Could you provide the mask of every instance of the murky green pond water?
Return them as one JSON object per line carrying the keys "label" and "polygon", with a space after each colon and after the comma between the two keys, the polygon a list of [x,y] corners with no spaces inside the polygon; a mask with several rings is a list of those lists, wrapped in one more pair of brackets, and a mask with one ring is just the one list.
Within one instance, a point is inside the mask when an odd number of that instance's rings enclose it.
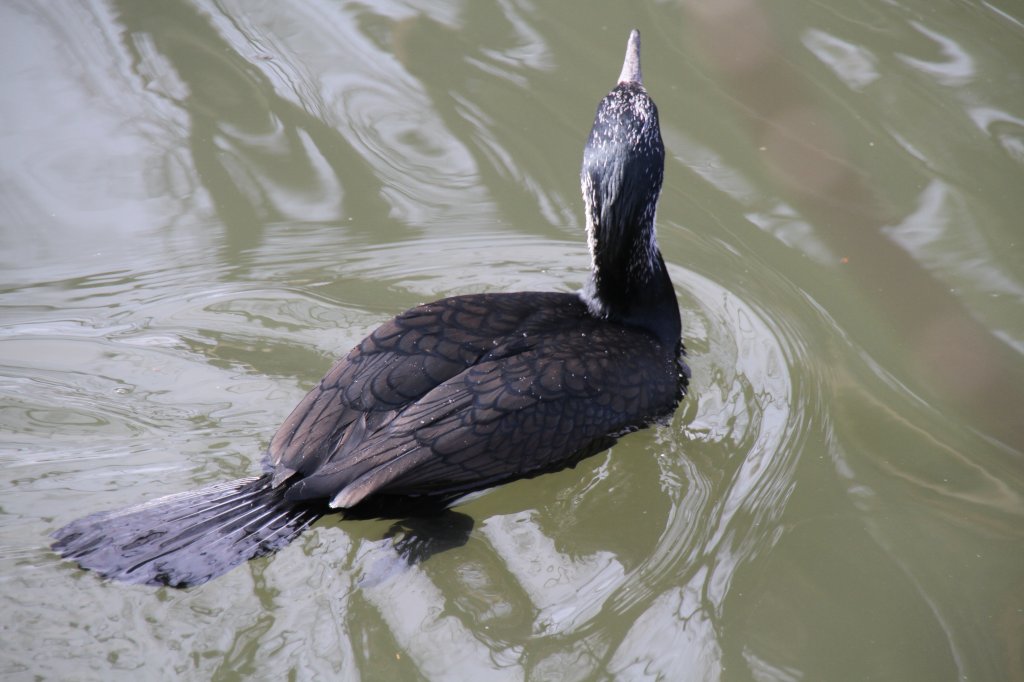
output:
{"label": "murky green pond water", "polygon": [[[1024,672],[1024,4],[1009,1],[561,3],[489,2],[8,2],[0,7],[0,458],[0,672],[6,679],[683,680],[1022,680]],[[380,322],[416,303],[460,292],[579,288],[588,268],[577,182],[581,151],[597,101],[615,84],[629,27],[644,33],[644,78],[659,107],[668,156],[658,234],[678,292],[694,376],[691,395],[668,425],[635,434],[571,470],[502,487],[459,508],[475,522],[467,544],[397,570],[387,522],[325,519],[285,551],[187,591],[109,584],[58,559],[48,548],[48,533],[81,515],[253,472],[277,425],[331,363]]]}

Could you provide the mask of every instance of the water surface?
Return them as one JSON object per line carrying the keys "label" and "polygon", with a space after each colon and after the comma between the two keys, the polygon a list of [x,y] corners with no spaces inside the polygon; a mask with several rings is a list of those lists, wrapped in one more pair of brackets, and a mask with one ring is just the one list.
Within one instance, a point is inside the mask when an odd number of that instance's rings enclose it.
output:
{"label": "water surface", "polygon": [[[650,3],[373,3],[13,2],[0,6],[2,159],[0,163],[0,598],[4,615],[0,672],[13,679],[680,680],[1024,680],[1024,229],[1024,6],[1001,2]],[[186,592],[106,583],[51,554],[47,535],[77,516],[253,472],[278,423],[330,365],[378,323],[416,303],[458,293],[528,289],[574,291],[587,277],[577,172],[596,102],[613,86],[630,27],[643,32],[645,81],[658,104],[668,155],[658,235],[677,290],[694,374],[691,395],[668,424],[638,433],[570,470],[501,487],[458,508],[474,522],[466,543],[403,569],[393,546],[409,533],[384,521],[323,520],[285,551]]]}

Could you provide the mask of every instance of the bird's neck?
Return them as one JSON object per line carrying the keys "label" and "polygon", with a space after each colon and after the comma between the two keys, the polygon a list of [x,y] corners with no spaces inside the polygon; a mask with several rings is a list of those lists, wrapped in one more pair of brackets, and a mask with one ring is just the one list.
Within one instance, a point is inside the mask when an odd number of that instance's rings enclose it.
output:
{"label": "bird's neck", "polygon": [[[678,343],[681,333],[681,324],[675,292],[656,240],[654,224],[654,202],[639,215],[622,224],[601,224],[599,215],[594,210],[587,210],[587,230],[592,259],[591,276],[582,294],[593,315],[646,329],[654,334],[665,344],[672,346]],[[605,221],[611,221],[611,216],[605,216]]]}

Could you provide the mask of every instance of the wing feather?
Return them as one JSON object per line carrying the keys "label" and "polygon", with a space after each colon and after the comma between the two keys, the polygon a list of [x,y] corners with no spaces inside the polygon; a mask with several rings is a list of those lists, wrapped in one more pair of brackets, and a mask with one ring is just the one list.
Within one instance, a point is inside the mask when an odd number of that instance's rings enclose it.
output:
{"label": "wing feather", "polygon": [[[545,324],[568,324],[575,316],[572,312],[581,305],[572,294],[487,294],[456,297],[415,307],[380,326],[347,355],[335,364],[318,385],[303,398],[275,434],[268,448],[267,459],[274,472],[273,483],[277,485],[297,475],[306,476],[337,458],[340,443],[348,430],[361,416],[381,413],[388,418],[408,404],[414,403],[484,357],[493,356],[498,352],[517,352],[507,340],[503,348],[495,341],[527,325],[529,319],[541,316]],[[543,318],[553,311],[556,319]]]}
{"label": "wing feather", "polygon": [[556,340],[549,346],[560,349],[556,354],[545,348],[534,348],[474,365],[443,383],[397,414],[374,433],[367,433],[288,491],[294,500],[330,496],[333,507],[353,507],[371,494],[416,495],[458,493],[574,464],[582,453],[590,454],[595,444],[607,442],[607,434],[638,427],[649,414],[648,404],[674,404],[678,386],[664,378],[666,373],[652,370],[651,357],[660,353],[655,342],[632,332],[622,337],[620,347],[610,348],[619,358],[614,368],[623,392],[639,399],[626,401],[621,395],[603,401],[605,391],[595,391],[591,383],[565,380],[573,371],[587,376],[609,372],[607,345],[597,351],[569,338]]}

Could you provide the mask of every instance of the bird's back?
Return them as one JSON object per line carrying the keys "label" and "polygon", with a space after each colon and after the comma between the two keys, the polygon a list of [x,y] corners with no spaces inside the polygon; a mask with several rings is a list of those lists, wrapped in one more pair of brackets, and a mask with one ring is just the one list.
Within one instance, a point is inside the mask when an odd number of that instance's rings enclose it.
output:
{"label": "bird's back", "polygon": [[273,438],[269,453],[278,480],[288,486],[289,500],[331,499],[335,507],[352,507],[372,495],[448,496],[568,466],[611,443],[618,436],[673,410],[685,390],[686,376],[679,357],[682,347],[666,348],[648,331],[595,318],[575,294],[523,292],[459,296],[416,307],[383,325],[343,358],[295,409]]}

